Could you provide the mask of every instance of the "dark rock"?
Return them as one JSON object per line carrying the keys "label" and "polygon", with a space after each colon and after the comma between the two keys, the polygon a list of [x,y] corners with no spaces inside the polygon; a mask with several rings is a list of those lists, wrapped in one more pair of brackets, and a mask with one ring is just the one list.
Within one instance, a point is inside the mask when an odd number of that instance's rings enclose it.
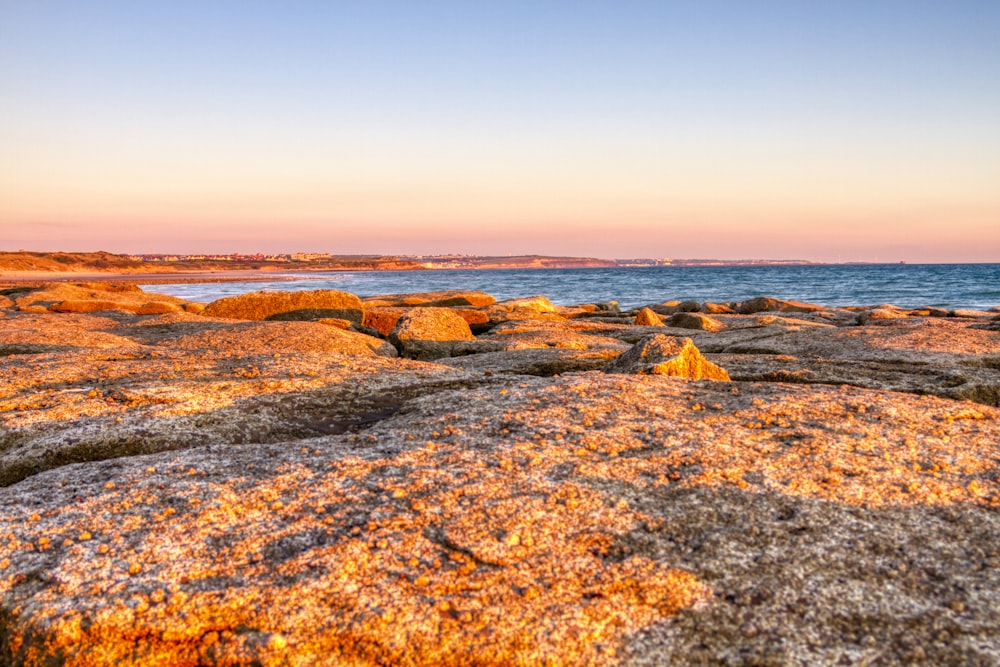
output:
{"label": "dark rock", "polygon": [[494,297],[484,292],[453,290],[446,291],[405,294],[384,295],[366,298],[364,302],[365,307],[449,307],[462,306],[483,307],[492,305],[497,302]]}
{"label": "dark rock", "polygon": [[807,313],[827,310],[824,306],[802,302],[781,300],[768,297],[758,297],[741,303],[736,310],[741,314],[752,314],[760,312],[796,312]]}
{"label": "dark rock", "polygon": [[672,327],[713,332],[721,330],[725,327],[721,322],[701,313],[678,312],[671,317],[667,324],[668,326]]}

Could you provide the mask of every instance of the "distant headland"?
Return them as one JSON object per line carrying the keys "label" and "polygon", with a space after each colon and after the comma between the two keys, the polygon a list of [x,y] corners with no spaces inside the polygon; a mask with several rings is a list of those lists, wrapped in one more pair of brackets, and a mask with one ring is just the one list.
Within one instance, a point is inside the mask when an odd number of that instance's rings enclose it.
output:
{"label": "distant headland", "polygon": [[107,273],[132,275],[237,272],[372,271],[389,270],[583,268],[646,267],[658,266],[795,265],[816,264],[805,260],[776,260],[754,259],[737,260],[653,258],[607,259],[534,255],[483,256],[459,254],[425,255],[338,255],[326,253],[250,254],[117,254],[106,252],[0,252],[0,273],[12,277],[16,274],[100,274]]}

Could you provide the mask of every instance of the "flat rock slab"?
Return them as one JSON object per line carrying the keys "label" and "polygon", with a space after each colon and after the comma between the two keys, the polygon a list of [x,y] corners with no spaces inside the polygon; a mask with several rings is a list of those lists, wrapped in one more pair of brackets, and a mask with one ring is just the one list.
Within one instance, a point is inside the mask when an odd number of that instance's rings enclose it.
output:
{"label": "flat rock slab", "polygon": [[208,304],[201,314],[210,317],[251,320],[314,320],[322,318],[346,319],[357,325],[362,325],[365,307],[356,295],[334,290],[315,290],[286,292],[258,291],[217,300]]}
{"label": "flat rock slab", "polygon": [[480,307],[489,306],[497,302],[494,296],[478,291],[451,290],[434,292],[385,295],[365,298],[364,303],[366,307],[413,307],[417,306],[434,307],[446,307],[465,306]]}
{"label": "flat rock slab", "polygon": [[684,382],[676,379],[589,373],[555,379],[520,378],[425,394],[361,432],[268,445],[211,447],[63,467],[0,490],[0,583],[5,661],[15,664],[306,664],[680,664],[743,661],[801,664],[871,661],[962,664],[995,662],[1000,641],[1000,487],[995,456],[1000,410],[937,399],[846,388]]}

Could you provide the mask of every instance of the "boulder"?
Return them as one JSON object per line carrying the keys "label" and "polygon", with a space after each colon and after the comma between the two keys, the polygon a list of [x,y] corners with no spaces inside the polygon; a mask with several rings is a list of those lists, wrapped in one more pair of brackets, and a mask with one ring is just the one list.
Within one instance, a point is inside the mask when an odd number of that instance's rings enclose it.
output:
{"label": "boulder", "polygon": [[720,303],[704,302],[701,307],[701,312],[709,314],[735,314],[735,310],[727,303]]}
{"label": "boulder", "polygon": [[660,304],[651,304],[646,307],[661,315],[672,315],[678,312],[700,312],[701,306],[697,301],[682,301],[673,300],[664,302]]}
{"label": "boulder", "polygon": [[892,306],[880,306],[869,310],[860,312],[856,318],[858,325],[864,325],[876,321],[894,320],[905,319],[910,315],[909,311]]}
{"label": "boulder", "polygon": [[346,319],[358,325],[363,324],[364,308],[360,299],[355,295],[334,290],[314,290],[316,291],[286,292],[259,291],[217,300],[207,305],[201,314],[208,317],[249,320],[282,320],[287,321],[306,320],[317,320],[323,318],[333,318]]}
{"label": "boulder", "polygon": [[186,301],[172,296],[147,293],[134,284],[112,282],[68,283],[48,283],[36,288],[17,289],[13,300],[20,312],[93,313],[103,311],[119,311],[142,315],[174,312],[185,307]]}
{"label": "boulder", "polygon": [[377,330],[382,335],[387,337],[396,326],[400,317],[408,310],[406,308],[377,306],[368,308],[364,311],[363,325]]}
{"label": "boulder", "polygon": [[635,324],[639,326],[659,326],[663,324],[663,320],[659,315],[649,308],[642,308],[637,314],[635,320]]}
{"label": "boulder", "polygon": [[452,310],[459,316],[467,322],[474,333],[488,329],[490,320],[489,316],[483,311],[465,308],[457,308]]}
{"label": "boulder", "polygon": [[713,332],[723,329],[724,325],[720,322],[702,313],[684,312],[680,312],[673,314],[667,324],[671,327],[706,331]]}
{"label": "boulder", "polygon": [[[387,337],[396,326],[400,318],[412,309],[403,307],[390,307],[379,306],[365,310],[364,325],[375,329],[383,336]],[[490,325],[490,319],[486,312],[469,308],[448,308],[468,323],[473,333],[482,332],[488,329]]]}
{"label": "boulder", "polygon": [[417,307],[400,316],[397,326],[389,333],[389,340],[399,351],[402,356],[414,359],[429,360],[451,356],[452,350],[457,344],[475,339],[466,320],[449,309]]}
{"label": "boulder", "polygon": [[160,301],[152,301],[141,305],[135,313],[141,315],[154,315],[178,312],[185,310],[182,306],[176,304]]}
{"label": "boulder", "polygon": [[[544,295],[506,300],[498,303],[497,305],[508,311],[527,310],[539,313],[556,313],[557,309]],[[599,303],[596,309],[601,310]]]}
{"label": "boulder", "polygon": [[643,338],[630,349],[604,368],[604,373],[641,374],[655,374],[699,379],[730,380],[728,372],[704,358],[691,339],[687,338],[681,344],[676,338],[660,334],[653,334]]}
{"label": "boulder", "polygon": [[404,294],[382,295],[363,299],[365,307],[414,307],[418,306],[433,307],[443,307],[462,306],[483,307],[492,305],[496,303],[496,299],[487,293],[476,291],[451,290],[434,292]]}
{"label": "boulder", "polygon": [[827,310],[824,306],[802,302],[794,301],[781,300],[768,297],[758,297],[741,303],[735,310],[740,314],[754,314],[760,312],[794,312],[807,313]]}

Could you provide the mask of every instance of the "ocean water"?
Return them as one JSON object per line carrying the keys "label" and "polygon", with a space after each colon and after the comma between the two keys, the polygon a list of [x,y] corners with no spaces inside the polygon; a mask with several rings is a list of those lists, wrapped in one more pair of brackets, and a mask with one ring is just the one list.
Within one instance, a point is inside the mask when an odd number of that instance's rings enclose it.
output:
{"label": "ocean water", "polygon": [[542,294],[559,306],[615,300],[625,309],[674,299],[719,302],[743,300],[759,296],[806,301],[829,306],[892,304],[904,307],[932,306],[941,308],[988,309],[1000,305],[1000,264],[961,264],[941,265],[866,264],[862,265],[739,266],[500,270],[439,270],[294,274],[295,281],[172,284],[151,286],[147,289],[203,302],[256,290],[298,290],[337,289],[365,297],[386,294],[460,289],[485,291],[500,300]]}

